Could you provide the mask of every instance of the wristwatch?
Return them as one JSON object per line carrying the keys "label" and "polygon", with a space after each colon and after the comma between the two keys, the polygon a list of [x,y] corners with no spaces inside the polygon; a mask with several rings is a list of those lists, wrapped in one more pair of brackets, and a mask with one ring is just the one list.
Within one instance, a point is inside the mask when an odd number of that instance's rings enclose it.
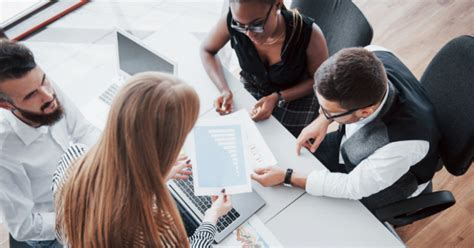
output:
{"label": "wristwatch", "polygon": [[288,168],[285,175],[284,181],[283,185],[288,187],[292,187],[291,182],[291,177],[293,173],[293,169],[289,168]]}
{"label": "wristwatch", "polygon": [[282,107],[286,104],[286,102],[284,98],[282,96],[280,91],[275,92],[277,93],[278,97],[278,101],[277,106],[281,108]]}

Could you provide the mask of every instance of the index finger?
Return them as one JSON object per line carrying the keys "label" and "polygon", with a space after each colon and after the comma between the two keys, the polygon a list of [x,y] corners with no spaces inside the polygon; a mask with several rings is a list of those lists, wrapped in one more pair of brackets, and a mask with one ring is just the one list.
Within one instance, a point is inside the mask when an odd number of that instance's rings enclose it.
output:
{"label": "index finger", "polygon": [[305,135],[300,134],[297,139],[297,143],[296,148],[297,155],[300,155],[301,153],[301,149],[302,147],[306,147],[307,141],[305,137]]}
{"label": "index finger", "polygon": [[297,142],[296,147],[296,152],[298,156],[301,154],[301,149],[303,145],[299,142]]}
{"label": "index finger", "polygon": [[178,161],[185,160],[189,159],[187,158],[189,157],[185,154],[180,154],[178,157]]}
{"label": "index finger", "polygon": [[255,168],[254,171],[256,174],[263,174],[265,172],[266,168],[264,167],[257,167],[259,168]]}
{"label": "index finger", "polygon": [[252,119],[255,121],[260,121],[262,117],[263,113],[263,111],[261,111],[261,107],[260,106],[256,113],[252,116]]}

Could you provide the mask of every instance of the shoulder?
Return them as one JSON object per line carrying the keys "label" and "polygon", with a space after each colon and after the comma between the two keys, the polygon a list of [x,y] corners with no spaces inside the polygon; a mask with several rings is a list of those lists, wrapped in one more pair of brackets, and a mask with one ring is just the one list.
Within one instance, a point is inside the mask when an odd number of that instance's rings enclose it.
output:
{"label": "shoulder", "polygon": [[78,163],[74,163],[86,152],[87,146],[80,144],[75,144],[68,148],[65,154],[63,154],[53,175],[53,184],[52,189],[54,193],[60,191],[67,180],[70,176],[70,174],[74,167]]}
{"label": "shoulder", "polygon": [[310,61],[314,61],[314,66],[315,64],[314,71],[318,68],[320,64],[328,58],[329,54],[329,53],[325,37],[321,30],[317,24],[313,23],[311,27],[311,34],[308,36],[310,37],[308,43],[306,50],[306,55]]}
{"label": "shoulder", "polygon": [[4,109],[0,109],[0,135],[8,134],[12,132],[13,130],[9,121],[7,120],[6,115],[11,113]]}
{"label": "shoulder", "polygon": [[[20,147],[22,145],[21,141],[17,135],[15,133],[11,125],[6,119],[2,112],[4,112],[4,110],[0,110],[0,155],[12,154],[12,152],[16,152],[13,149]],[[3,157],[5,156],[0,156]]]}
{"label": "shoulder", "polygon": [[310,43],[314,43],[326,46],[326,42],[325,37],[322,31],[319,26],[315,23],[312,23],[311,28],[311,34]]}
{"label": "shoulder", "polygon": [[2,150],[5,143],[5,142],[12,133],[13,131],[11,126],[10,125],[0,113],[0,151]]}

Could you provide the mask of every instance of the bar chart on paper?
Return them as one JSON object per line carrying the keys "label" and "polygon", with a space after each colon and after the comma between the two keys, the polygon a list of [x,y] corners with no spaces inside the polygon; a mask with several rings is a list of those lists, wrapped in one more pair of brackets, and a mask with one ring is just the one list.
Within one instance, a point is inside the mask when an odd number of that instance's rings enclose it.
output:
{"label": "bar chart on paper", "polygon": [[195,175],[195,189],[197,194],[206,192],[210,193],[225,188],[230,193],[238,193],[251,190],[248,164],[245,152],[242,125],[198,125],[193,129],[195,166],[193,166],[193,171]]}

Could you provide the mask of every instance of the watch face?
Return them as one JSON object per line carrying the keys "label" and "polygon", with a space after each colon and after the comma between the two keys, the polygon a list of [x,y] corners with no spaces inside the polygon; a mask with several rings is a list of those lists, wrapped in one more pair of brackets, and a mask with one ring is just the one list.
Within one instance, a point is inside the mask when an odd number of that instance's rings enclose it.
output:
{"label": "watch face", "polygon": [[280,107],[280,108],[284,106],[285,105],[285,101],[283,100],[279,100],[278,103],[278,107]]}

